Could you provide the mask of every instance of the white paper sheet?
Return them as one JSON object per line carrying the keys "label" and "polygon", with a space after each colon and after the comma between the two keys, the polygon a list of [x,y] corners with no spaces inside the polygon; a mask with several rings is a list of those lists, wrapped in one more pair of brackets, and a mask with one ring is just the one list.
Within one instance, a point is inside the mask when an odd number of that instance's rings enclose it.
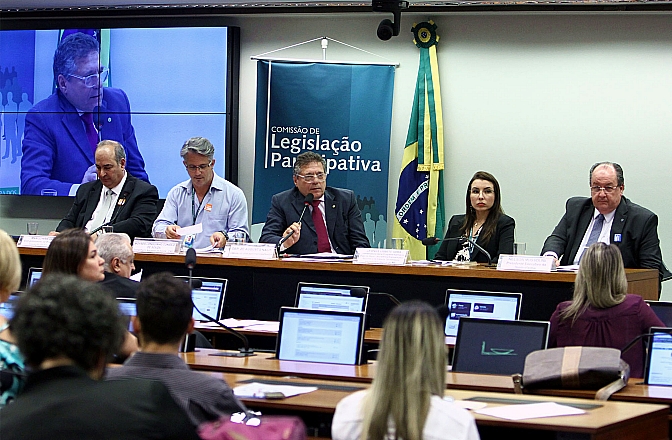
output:
{"label": "white paper sheet", "polygon": [[286,397],[290,397],[315,391],[319,388],[317,387],[283,385],[274,385],[255,382],[243,385],[234,388],[234,394],[238,397],[245,397],[264,398],[266,393],[276,392],[280,392]]}
{"label": "white paper sheet", "polygon": [[203,229],[202,224],[203,223],[200,223],[195,225],[179,228],[176,231],[177,234],[184,237],[188,235],[201,233]]}
{"label": "white paper sheet", "polygon": [[476,413],[510,420],[520,420],[536,418],[563,416],[585,414],[587,411],[553,402],[536,403],[515,405],[507,405],[495,407],[491,407],[475,411]]}

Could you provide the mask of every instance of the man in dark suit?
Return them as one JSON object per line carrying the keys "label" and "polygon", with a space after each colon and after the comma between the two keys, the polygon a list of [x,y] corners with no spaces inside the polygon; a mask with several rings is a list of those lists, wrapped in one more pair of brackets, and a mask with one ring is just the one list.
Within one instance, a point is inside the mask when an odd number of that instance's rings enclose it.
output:
{"label": "man in dark suit", "polygon": [[96,151],[96,168],[99,179],[80,186],[77,192],[73,206],[69,212],[56,228],[57,232],[76,227],[85,228],[89,231],[94,231],[104,225],[113,225],[114,232],[127,233],[131,238],[138,237],[151,237],[151,229],[157,214],[158,191],[154,186],[138,179],[127,173],[125,168],[126,160],[124,148],[117,141],[101,141]]}
{"label": "man in dark suit", "polygon": [[[295,254],[305,254],[323,252],[331,252],[341,254],[353,254],[358,247],[370,247],[364,228],[359,208],[353,191],[326,186],[326,162],[318,153],[306,152],[297,156],[293,174],[294,188],[275,195],[260,237],[260,242],[278,244],[284,236],[292,235],[280,246],[280,250]],[[306,198],[310,193],[313,197],[313,204],[307,204]],[[305,206],[306,211],[300,224],[299,220]]]}
{"label": "man in dark suit", "polygon": [[49,274],[18,301],[12,321],[12,329],[27,366],[31,368],[23,391],[11,404],[1,410],[0,438],[7,440],[21,439],[84,440],[124,439],[129,440],[160,439],[195,440],[199,438],[188,418],[173,399],[165,386],[161,382],[136,379],[121,381],[100,381],[110,356],[119,347],[125,332],[115,301],[103,292],[101,287],[69,275]]}
{"label": "man in dark suit", "polygon": [[[99,139],[111,139],[122,143],[127,150],[128,172],[137,178],[148,181],[144,161],[138,148],[131,120],[130,103],[123,90],[102,86],[108,75],[107,68],[100,65],[99,44],[94,37],[78,32],[64,38],[55,51],[53,65],[54,79],[58,88],[53,94],[35,105],[26,115],[25,132],[21,162],[21,194],[73,196],[79,185],[95,179],[94,150]],[[94,124],[94,115],[98,120]]]}
{"label": "man in dark suit", "polygon": [[96,246],[98,249],[98,253],[104,261],[105,277],[100,283],[112,293],[114,298],[135,298],[140,283],[129,278],[135,269],[134,262],[134,254],[129,236],[124,233],[107,233],[99,236],[96,240]]}
{"label": "man in dark suit", "polygon": [[650,268],[659,270],[661,279],[667,278],[670,274],[663,262],[657,230],[658,220],[656,215],[647,209],[632,202],[623,196],[624,186],[623,170],[619,164],[608,162],[602,162],[594,164],[590,171],[590,180],[591,198],[575,197],[569,199],[566,204],[566,212],[550,236],[546,239],[541,254],[555,256],[557,264],[566,265],[578,264],[585,249],[596,241],[614,244],[620,248],[625,268]]}

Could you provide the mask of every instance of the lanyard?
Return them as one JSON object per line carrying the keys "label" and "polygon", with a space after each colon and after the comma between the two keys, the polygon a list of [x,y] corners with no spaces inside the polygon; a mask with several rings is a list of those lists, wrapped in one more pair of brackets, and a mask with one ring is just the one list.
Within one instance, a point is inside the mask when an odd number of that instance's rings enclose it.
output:
{"label": "lanyard", "polygon": [[195,225],[199,213],[207,195],[207,193],[206,193],[196,209],[195,208],[195,190],[192,185],[191,197],[192,217],[192,225]]}

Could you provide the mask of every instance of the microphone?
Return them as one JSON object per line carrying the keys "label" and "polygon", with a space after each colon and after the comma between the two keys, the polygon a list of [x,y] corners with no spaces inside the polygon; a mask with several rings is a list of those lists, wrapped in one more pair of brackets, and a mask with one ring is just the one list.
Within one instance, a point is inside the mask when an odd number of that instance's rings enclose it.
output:
{"label": "microphone", "polygon": [[[366,289],[359,287],[355,287],[350,289],[350,296],[358,298],[366,298],[367,294]],[[388,293],[378,292],[368,292],[368,295],[376,295],[385,296],[391,300],[395,305],[401,305],[401,302],[394,296]]]}
{"label": "microphone", "polygon": [[[248,339],[242,334],[216,320],[212,317],[200,311],[196,305],[192,302],[194,309],[208,320],[218,325],[243,341],[244,347],[240,349],[238,353],[230,353],[212,354],[215,355],[221,356],[242,357],[253,356],[255,355],[254,351],[250,349]],[[192,274],[197,262],[197,257],[195,249],[188,248],[185,257],[185,264],[189,271],[188,280],[189,286],[191,290],[201,287],[202,283],[201,280],[192,280]]]}
{"label": "microphone", "polygon": [[441,239],[434,237],[429,237],[422,240],[422,244],[426,246],[434,245],[442,241],[455,241],[462,242],[466,241],[483,253],[488,259],[487,267],[495,267],[496,265],[492,263],[492,259],[490,254],[480,245],[476,241],[469,237],[463,236],[458,237],[452,237]]}
{"label": "microphone", "polygon": [[[310,193],[305,196],[304,203],[304,207],[301,213],[298,223],[301,224],[302,220],[302,218],[308,206],[311,205],[314,199],[314,194]],[[293,234],[293,232],[282,237],[282,239],[278,242],[277,247],[277,249],[280,249],[281,245],[285,243]]]}
{"label": "microphone", "polygon": [[95,234],[101,230],[106,226],[110,226],[111,224],[111,222],[106,222],[101,225],[88,233],[91,235],[93,235]]}

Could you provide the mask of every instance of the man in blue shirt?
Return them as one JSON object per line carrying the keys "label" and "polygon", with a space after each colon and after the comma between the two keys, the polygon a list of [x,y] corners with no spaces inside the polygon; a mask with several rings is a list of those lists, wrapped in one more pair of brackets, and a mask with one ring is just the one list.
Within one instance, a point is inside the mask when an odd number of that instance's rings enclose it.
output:
{"label": "man in blue shirt", "polygon": [[217,175],[214,171],[214,146],[207,138],[195,137],[186,141],[181,150],[180,155],[191,179],[180,183],[169,191],[163,209],[153,225],[153,236],[159,238],[178,239],[183,238],[176,232],[179,228],[201,224],[203,231],[195,236],[193,248],[204,248],[210,245],[221,248],[225,246],[228,235],[234,232],[242,232],[249,238],[247,202],[241,189]]}

